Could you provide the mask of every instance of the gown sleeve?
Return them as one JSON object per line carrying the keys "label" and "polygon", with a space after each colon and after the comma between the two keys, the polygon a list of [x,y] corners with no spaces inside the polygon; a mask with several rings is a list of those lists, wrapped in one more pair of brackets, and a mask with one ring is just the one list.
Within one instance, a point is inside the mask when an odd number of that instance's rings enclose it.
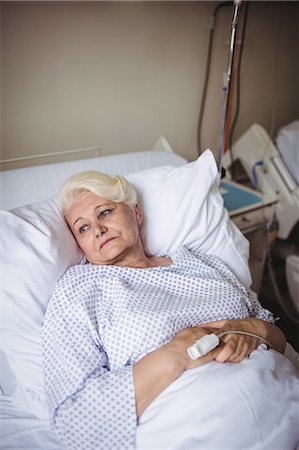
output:
{"label": "gown sleeve", "polygon": [[48,399],[52,426],[66,448],[74,450],[103,449],[132,449],[135,445],[135,434],[137,423],[132,366],[128,365],[110,371],[108,357],[104,350],[100,337],[101,323],[101,313],[99,308],[96,315],[92,312],[99,303],[98,298],[99,292],[95,289],[84,289],[84,283],[69,286],[63,281],[58,284],[49,304],[42,330],[44,377],[46,391]]}
{"label": "gown sleeve", "polygon": [[268,310],[262,306],[258,299],[257,295],[254,291],[250,290],[248,292],[249,301],[248,299],[248,308],[250,317],[255,317],[270,323],[275,324],[275,319],[273,313]]}

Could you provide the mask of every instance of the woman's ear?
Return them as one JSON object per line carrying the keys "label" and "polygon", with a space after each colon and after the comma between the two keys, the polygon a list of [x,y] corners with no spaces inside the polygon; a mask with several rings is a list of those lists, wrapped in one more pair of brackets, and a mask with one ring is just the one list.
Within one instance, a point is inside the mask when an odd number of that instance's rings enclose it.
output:
{"label": "woman's ear", "polygon": [[138,204],[136,204],[134,208],[136,220],[138,225],[140,226],[142,224],[143,220],[143,215],[141,210]]}

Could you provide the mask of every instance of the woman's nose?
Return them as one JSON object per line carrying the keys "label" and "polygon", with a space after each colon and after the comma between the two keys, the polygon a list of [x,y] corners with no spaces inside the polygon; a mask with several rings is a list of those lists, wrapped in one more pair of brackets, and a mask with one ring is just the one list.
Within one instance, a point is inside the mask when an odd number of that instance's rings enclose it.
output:
{"label": "woman's nose", "polygon": [[98,224],[97,225],[95,229],[95,234],[97,238],[104,235],[107,231],[108,230],[106,226]]}

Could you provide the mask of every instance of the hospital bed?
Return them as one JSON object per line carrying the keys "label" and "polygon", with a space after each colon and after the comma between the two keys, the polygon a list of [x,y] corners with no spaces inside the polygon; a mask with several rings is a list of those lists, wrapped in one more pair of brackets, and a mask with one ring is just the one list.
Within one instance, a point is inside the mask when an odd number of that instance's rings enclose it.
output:
{"label": "hospital bed", "polygon": [[[219,256],[248,288],[251,282],[248,264],[248,242],[230,220],[218,189],[219,180],[215,162],[210,151],[204,152],[196,162],[189,163],[182,157],[172,152],[166,140],[162,139],[155,150],[100,157],[3,171],[1,177],[1,270],[2,274],[0,380],[0,447],[4,449],[28,449],[61,450],[61,445],[51,429],[43,384],[40,332],[48,300],[58,279],[70,265],[81,263],[82,256],[58,209],[55,198],[58,188],[67,177],[81,170],[98,170],[113,174],[124,174],[135,185],[140,193],[145,213],[145,225],[143,237],[150,253],[166,252],[181,244],[193,249]],[[262,346],[245,361],[239,365],[210,363],[203,367],[185,372],[182,377],[167,388],[147,409],[140,419],[136,435],[136,448],[189,448],[193,446],[192,436],[200,437],[200,448],[244,448],[244,442],[256,449],[282,448],[292,450],[299,447],[299,378],[295,353],[288,347],[290,360],[274,351],[266,351]],[[271,399],[279,396],[281,402],[272,406]]]}

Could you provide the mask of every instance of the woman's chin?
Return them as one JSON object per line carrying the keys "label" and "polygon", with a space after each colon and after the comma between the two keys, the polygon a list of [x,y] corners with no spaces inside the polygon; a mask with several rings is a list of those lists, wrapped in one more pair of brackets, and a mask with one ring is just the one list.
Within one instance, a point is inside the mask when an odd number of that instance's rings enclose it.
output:
{"label": "woman's chin", "polygon": [[94,255],[90,258],[86,258],[93,264],[102,265],[108,265],[117,264],[118,260],[120,259],[122,254],[121,249],[116,246],[112,243],[114,241],[111,241],[105,245],[102,249],[100,249],[98,253]]}

